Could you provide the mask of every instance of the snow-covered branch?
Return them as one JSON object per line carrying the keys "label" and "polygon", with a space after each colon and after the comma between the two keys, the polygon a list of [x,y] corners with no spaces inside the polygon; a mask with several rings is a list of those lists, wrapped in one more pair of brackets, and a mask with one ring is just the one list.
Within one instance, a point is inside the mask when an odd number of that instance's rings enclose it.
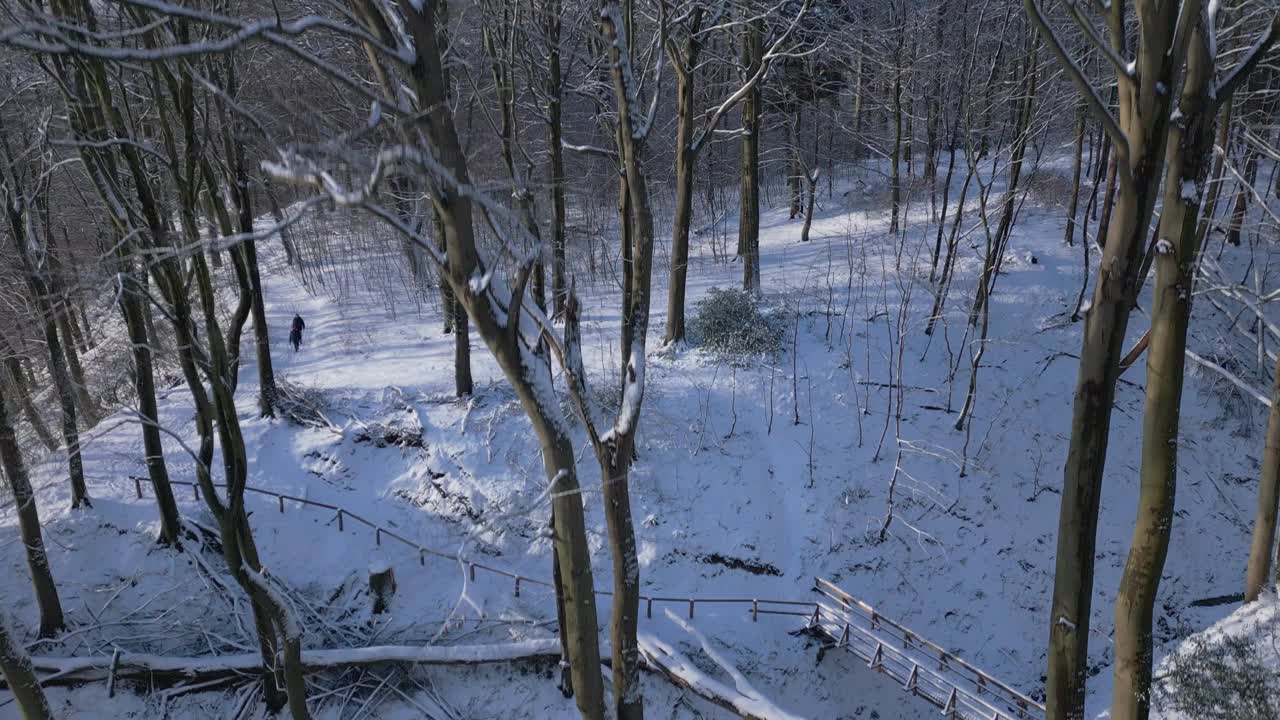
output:
{"label": "snow-covered branch", "polygon": [[1081,68],[1067,52],[1061,40],[1049,25],[1036,0],[1024,0],[1028,15],[1061,63],[1082,94],[1090,111],[1101,123],[1115,145],[1120,161],[1116,165],[1125,176],[1129,174],[1128,161],[1130,154],[1127,137],[1116,119],[1098,95],[1096,90],[1085,76]]}
{"label": "snow-covered branch", "polygon": [[1210,370],[1219,375],[1246,394],[1261,403],[1269,409],[1272,405],[1270,398],[1219,364],[1207,359],[1188,349],[1185,351],[1186,357],[1203,367]]}
{"label": "snow-covered branch", "polygon": [[781,35],[775,41],[764,54],[760,66],[754,74],[741,86],[710,113],[710,117],[693,140],[690,149],[696,154],[702,147],[709,136],[715,132],[726,113],[734,107],[754,89],[768,72],[774,60],[787,54],[781,50],[793,31],[807,13],[810,6],[810,0],[805,0],[796,16]]}
{"label": "snow-covered branch", "polygon": [[[501,662],[540,657],[559,657],[561,651],[558,638],[520,641],[506,644],[438,646],[407,646],[387,645],[370,647],[302,650],[302,665],[309,670],[388,663],[425,664],[476,664]],[[130,653],[121,653],[116,663],[116,678],[145,677],[168,675],[191,679],[259,672],[262,668],[261,653],[246,653],[233,655],[180,657]],[[112,664],[112,656],[91,657],[33,657],[32,663],[36,670],[47,678],[56,674],[58,684],[106,680]]]}
{"label": "snow-covered branch", "polygon": [[[704,650],[734,679],[735,687],[731,687],[707,675],[675,647],[652,635],[645,633],[638,634],[639,648],[646,664],[675,683],[688,688],[695,693],[749,720],[800,720],[797,716],[782,710],[761,695],[745,681],[741,674],[710,648],[705,637],[693,630],[694,634],[701,640]],[[693,629],[677,619],[676,621],[687,629]]]}
{"label": "snow-covered branch", "polygon": [[1212,96],[1219,106],[1229,101],[1235,91],[1243,81],[1264,57],[1280,35],[1280,13],[1275,13],[1267,30],[1250,49],[1244,59],[1234,67],[1220,83],[1214,88]]}

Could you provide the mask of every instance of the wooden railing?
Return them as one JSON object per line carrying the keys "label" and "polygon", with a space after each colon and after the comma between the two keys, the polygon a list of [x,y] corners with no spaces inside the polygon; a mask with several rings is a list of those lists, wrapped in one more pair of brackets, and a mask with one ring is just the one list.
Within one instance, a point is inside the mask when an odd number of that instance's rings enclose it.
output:
{"label": "wooden railing", "polygon": [[[425,565],[428,556],[449,560],[466,569],[469,581],[475,581],[479,571],[502,577],[514,583],[513,590],[515,596],[520,596],[522,587],[533,586],[555,589],[551,582],[522,575],[506,569],[476,561],[458,554],[424,546],[341,506],[245,485],[246,492],[273,498],[279,513],[285,513],[288,502],[335,512],[337,531],[344,532],[349,521],[363,525],[374,531],[375,545],[382,546],[384,539],[388,539],[414,551],[421,565]],[[648,618],[652,618],[654,605],[673,605],[685,610],[688,618],[693,619],[698,605],[739,605],[756,621],[762,615],[810,618],[816,606],[815,601],[734,597],[714,597],[700,598],[641,594],[640,599]],[[137,497],[141,500],[150,481],[146,478],[131,476]],[[170,480],[171,485],[190,487],[196,500],[200,499],[200,486],[192,481]],[[595,589],[596,596],[611,597],[612,591]],[[225,484],[215,483],[215,487],[225,489]]]}
{"label": "wooden railing", "polygon": [[1046,713],[1042,705],[903,625],[887,617],[868,604],[854,597],[825,579],[816,578],[816,589],[822,597],[810,625],[830,638],[836,647],[845,649],[867,662],[870,668],[897,680],[905,690],[934,704],[949,718],[964,720],[1040,720]]}
{"label": "wooden railing", "polygon": [[[741,606],[754,623],[762,615],[805,618],[809,629],[828,637],[832,647],[847,650],[867,662],[870,668],[898,681],[905,690],[937,706],[949,720],[1042,720],[1044,707],[984,671],[963,660],[824,579],[816,577],[814,590],[820,594],[818,601],[735,597],[683,597],[640,594],[648,618],[652,617],[654,604],[679,606],[693,619],[698,605]],[[371,528],[376,544],[381,547],[384,537],[412,550],[423,566],[428,556],[448,560],[466,569],[469,581],[475,581],[479,571],[512,580],[514,594],[519,597],[523,585],[554,589],[552,583],[467,558],[459,554],[426,547],[341,506],[248,486],[246,492],[275,499],[277,511],[285,514],[288,502],[334,512],[337,531],[344,532],[349,521]],[[200,500],[200,486],[192,481],[170,480],[173,485],[191,487],[196,500]],[[133,476],[137,498],[143,498],[147,479]],[[596,596],[611,597],[613,592],[596,589]]]}

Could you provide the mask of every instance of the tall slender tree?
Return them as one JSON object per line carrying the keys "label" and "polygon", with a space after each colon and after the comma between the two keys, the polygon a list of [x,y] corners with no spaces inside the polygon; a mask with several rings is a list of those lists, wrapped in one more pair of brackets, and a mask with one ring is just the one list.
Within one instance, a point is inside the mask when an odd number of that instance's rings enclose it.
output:
{"label": "tall slender tree", "polygon": [[0,463],[12,494],[18,518],[19,529],[40,614],[40,636],[44,638],[52,637],[64,627],[63,612],[43,542],[41,525],[35,497],[30,484],[24,460],[16,438],[2,384],[0,384]]}
{"label": "tall slender tree", "polygon": [[[1128,3],[1115,0],[1105,7],[1109,39],[1100,37],[1082,5],[1069,5],[1074,20],[1116,73],[1120,112],[1114,116],[1049,24],[1036,0],[1025,0],[1026,11],[1114,143],[1118,181],[1115,202],[1091,307],[1086,315],[1060,510],[1053,598],[1050,616],[1046,707],[1048,720],[1077,719],[1083,715],[1099,502],[1109,440],[1111,414],[1130,312],[1140,285],[1139,272],[1153,208],[1159,193],[1173,82],[1185,56],[1186,41],[1200,3],[1151,0],[1136,2],[1131,16]],[[1136,27],[1138,41],[1131,51],[1126,27]]]}

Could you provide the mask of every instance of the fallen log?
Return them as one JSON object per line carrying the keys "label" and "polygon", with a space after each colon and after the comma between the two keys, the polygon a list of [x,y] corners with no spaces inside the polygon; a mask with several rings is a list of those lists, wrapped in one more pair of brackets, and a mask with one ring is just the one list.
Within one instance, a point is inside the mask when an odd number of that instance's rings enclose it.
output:
{"label": "fallen log", "polygon": [[[262,672],[261,654],[254,653],[214,656],[180,657],[121,652],[116,656],[86,657],[32,657],[32,663],[43,685],[105,681],[114,674],[115,680],[143,678],[158,681],[168,676],[174,681],[209,680],[221,677]],[[540,658],[559,658],[561,653],[559,639],[524,640],[502,644],[438,646],[374,646],[362,648],[306,649],[302,650],[302,665],[307,670],[314,670],[385,663],[420,664],[481,664]]]}
{"label": "fallen log", "polygon": [[651,635],[641,633],[638,638],[643,666],[663,676],[675,685],[686,688],[701,697],[747,720],[799,720],[801,719],[779,708],[752,688],[742,686],[735,677],[735,687],[731,687],[707,675],[671,645]]}

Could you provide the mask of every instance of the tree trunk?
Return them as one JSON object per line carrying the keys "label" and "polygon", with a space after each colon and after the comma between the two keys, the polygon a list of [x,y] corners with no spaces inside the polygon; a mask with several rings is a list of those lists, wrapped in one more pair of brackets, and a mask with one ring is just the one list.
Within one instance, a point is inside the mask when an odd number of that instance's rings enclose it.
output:
{"label": "tree trunk", "polygon": [[[620,231],[620,255],[622,270],[621,324],[620,351],[622,366],[619,378],[619,393],[625,385],[625,369],[627,360],[630,356],[633,337],[631,330],[633,325],[631,315],[633,308],[632,300],[634,293],[633,257],[634,249],[634,220],[632,210],[632,198],[628,185],[628,176],[620,168],[617,203]],[[624,141],[620,129],[616,135],[619,149]]]}
{"label": "tree trunk", "polygon": [[33,404],[19,359],[6,346],[5,351],[4,363],[11,381],[20,408],[40,440],[51,453],[58,448],[58,444],[44,420]]}
{"label": "tree trunk", "polygon": [[[533,385],[547,367],[532,365],[533,354],[523,351],[520,341],[508,325],[500,323],[491,290],[472,289],[470,279],[484,270],[475,242],[471,201],[465,194],[445,193],[433,197],[448,254],[447,280],[517,394],[538,435],[551,494],[555,522],[554,545],[560,561],[562,583],[558,590],[564,599],[567,650],[572,662],[572,682],[579,711],[590,720],[603,718],[603,698],[595,602],[583,508],[576,476],[573,446],[558,415],[559,407],[545,407],[543,395]],[[417,51],[415,61],[409,69],[418,104],[423,110],[417,125],[431,144],[434,153],[460,184],[469,182],[466,156],[462,149],[446,95],[441,47],[446,24],[445,7],[438,2],[427,11],[407,1],[398,4]],[[516,313],[508,313],[507,318],[518,323]]]}
{"label": "tree trunk", "polygon": [[697,159],[693,146],[696,71],[701,45],[695,36],[701,20],[701,9],[695,9],[691,24],[691,28],[677,72],[677,123],[675,157],[675,201],[666,328],[664,338],[665,343],[679,342],[685,338],[685,299],[689,253],[689,241],[693,204],[694,177]]}
{"label": "tree trunk", "polygon": [[470,323],[465,307],[455,299],[448,305],[453,317],[452,321],[454,338],[455,395],[460,398],[472,395],[473,391],[473,380],[471,372],[470,355]]}
{"label": "tree trunk", "polygon": [[77,348],[80,342],[77,338],[68,293],[63,286],[61,277],[63,270],[54,234],[46,227],[45,236],[45,260],[47,267],[41,274],[48,292],[48,306],[54,314],[78,412],[78,421],[85,429],[94,427],[99,421],[97,406],[88,391],[88,386]]}
{"label": "tree trunk", "polygon": [[[743,289],[755,296],[760,296],[759,233],[759,132],[762,98],[757,85],[744,97],[742,111],[743,136],[741,143],[741,180],[738,252],[743,262]],[[742,62],[747,76],[754,74],[762,63],[762,20],[754,19],[745,24],[742,40]]]}
{"label": "tree trunk", "polygon": [[1106,185],[1097,234],[1097,238],[1104,247],[1110,235],[1110,226],[1113,209],[1116,203],[1117,162],[1118,158],[1118,152],[1111,152],[1107,166]]}
{"label": "tree trunk", "polygon": [[[245,144],[232,140],[231,131],[244,132],[244,127],[239,115],[225,113],[225,104],[219,104],[222,134],[232,197],[237,212],[239,232],[246,238],[239,247],[250,294],[259,384],[259,408],[261,417],[273,417],[276,392],[268,325],[266,318],[262,285],[256,251],[256,241],[251,238],[254,230],[252,203],[245,157]],[[238,94],[238,85],[234,55],[226,55],[223,60],[226,73],[226,92],[228,97],[235,98]],[[231,351],[238,357],[239,349],[234,347]]]}
{"label": "tree trunk", "polygon": [[21,720],[53,720],[54,716],[29,659],[21,644],[12,636],[6,610],[0,610],[0,670],[10,691],[14,697]]}
{"label": "tree trunk", "polygon": [[[1077,112],[1075,128],[1075,152],[1073,166],[1073,182],[1067,217],[1065,236],[1065,243],[1070,246],[1074,244],[1074,236],[1079,196],[1083,149],[1085,130],[1086,109],[1081,101],[1077,106]],[[1087,237],[1083,240],[1087,243]]]}
{"label": "tree trunk", "polygon": [[1245,603],[1256,601],[1266,586],[1274,586],[1271,569],[1276,550],[1275,543],[1278,504],[1280,500],[1280,359],[1278,359],[1271,394],[1272,401],[1265,438],[1261,477],[1258,489],[1257,506],[1247,569],[1244,596]]}
{"label": "tree trunk", "polygon": [[[639,598],[639,570],[629,499],[628,476],[645,384],[645,356],[650,307],[654,229],[652,213],[641,157],[643,138],[635,132],[640,119],[632,117],[634,92],[630,61],[619,41],[634,30],[630,1],[623,12],[613,0],[601,0],[600,25],[607,46],[617,108],[619,149],[629,197],[633,250],[628,271],[632,279],[626,300],[630,307],[624,315],[623,339],[626,350],[623,357],[622,398],[617,420],[605,439],[595,441],[596,456],[601,465],[604,505],[614,569],[614,590],[611,617],[611,640],[614,698],[617,720],[644,720],[643,690],[639,680],[640,658],[637,634]],[[621,29],[616,24],[620,18],[626,23]]]}
{"label": "tree trunk", "polygon": [[95,402],[89,394],[82,364],[81,364],[68,314],[63,310],[55,310],[56,323],[72,388],[73,396],[76,403],[78,420],[86,428],[91,428],[98,423],[98,414]]}
{"label": "tree trunk", "polygon": [[1184,85],[1177,112],[1181,119],[1169,124],[1166,164],[1167,170],[1161,218],[1149,336],[1138,515],[1115,607],[1114,678],[1111,717],[1115,720],[1147,720],[1150,711],[1153,652],[1152,633],[1153,611],[1171,536],[1176,485],[1178,437],[1187,335],[1199,249],[1197,226],[1203,184],[1208,170],[1216,110],[1210,87],[1214,74],[1210,45],[1212,29],[1200,25],[1191,34]]}
{"label": "tree trunk", "polygon": [[296,250],[292,238],[292,230],[283,226],[284,216],[280,206],[279,200],[269,179],[264,179],[263,184],[269,207],[273,220],[276,224],[282,226],[279,232],[280,239],[286,256],[286,264],[292,268],[298,261]]}
{"label": "tree trunk", "polygon": [[179,512],[169,479],[161,438],[153,372],[152,348],[144,321],[146,276],[140,274],[132,267],[125,267],[121,275],[126,285],[120,289],[119,302],[130,342],[134,368],[134,380],[138,403],[144,452],[149,476],[160,513],[161,522],[160,543],[177,546],[180,542],[181,526]]}
{"label": "tree trunk", "polygon": [[800,217],[803,211],[803,192],[799,137],[801,117],[800,105],[798,100],[793,100],[793,111],[787,121],[788,135],[787,152],[788,168],[787,179],[790,200],[789,211],[789,219]]}
{"label": "tree trunk", "polygon": [[1239,184],[1234,200],[1226,236],[1226,242],[1234,246],[1239,246],[1241,242],[1241,236],[1252,188],[1256,179],[1259,153],[1251,146],[1246,146],[1243,179]]}
{"label": "tree trunk", "polygon": [[[1176,67],[1180,66],[1185,48],[1176,47],[1177,2],[1162,0],[1137,10],[1140,38],[1132,77],[1120,78],[1118,130],[1127,140],[1127,148],[1114,147],[1117,169],[1116,196],[1091,307],[1085,319],[1060,509],[1054,588],[1050,623],[1046,699],[1047,720],[1081,719],[1087,674],[1098,512],[1116,386],[1130,312],[1138,290],[1137,277],[1153,207],[1159,192],[1171,93],[1158,90],[1171,87]],[[1123,56],[1126,52],[1124,5],[1112,2],[1108,22],[1111,46]],[[1034,0],[1026,0],[1027,10],[1042,35],[1050,33]],[[1049,41],[1063,66],[1072,63],[1054,37]]]}
{"label": "tree trunk", "polygon": [[566,212],[564,182],[565,177],[562,142],[561,102],[563,90],[563,83],[560,58],[560,22],[561,0],[547,0],[544,12],[546,27],[545,35],[548,48],[548,111],[549,151],[553,213],[552,240],[552,281],[553,313],[556,318],[563,316],[565,300],[568,291],[566,273]]}
{"label": "tree trunk", "polygon": [[[242,245],[243,255],[249,274],[252,297],[252,307],[259,387],[259,408],[261,417],[275,417],[274,409],[276,394],[276,389],[270,344],[268,323],[266,318],[262,285],[256,253],[256,244],[254,240],[246,240]],[[242,233],[252,233],[252,217],[248,218],[248,230],[244,227],[246,210],[241,210]]]}
{"label": "tree trunk", "polygon": [[801,242],[809,242],[815,204],[816,187],[818,175],[818,169],[814,169],[804,168],[806,186],[808,193],[805,204],[804,220],[801,233]]}
{"label": "tree trunk", "polygon": [[37,301],[37,307],[44,305],[42,314],[45,318],[43,328],[49,356],[49,369],[54,382],[61,408],[63,442],[67,452],[69,472],[72,489],[72,508],[92,507],[86,488],[77,425],[77,414],[72,382],[65,366],[65,357],[59,339],[55,321],[46,303]]}
{"label": "tree trunk", "polygon": [[[898,232],[901,200],[901,189],[900,162],[902,151],[903,128],[902,123],[902,86],[901,69],[899,66],[895,71],[893,86],[894,138],[891,153],[891,211],[889,233],[894,234]],[[900,66],[900,54],[902,42],[901,30],[896,58]]]}
{"label": "tree trunk", "polygon": [[[42,539],[42,531],[37,506],[21,451],[18,445],[1,384],[0,386],[0,461],[11,490],[18,519],[19,529],[40,614],[40,638],[51,638],[64,627],[63,613]],[[0,651],[0,657],[8,654]],[[11,679],[10,688],[15,687]]]}

